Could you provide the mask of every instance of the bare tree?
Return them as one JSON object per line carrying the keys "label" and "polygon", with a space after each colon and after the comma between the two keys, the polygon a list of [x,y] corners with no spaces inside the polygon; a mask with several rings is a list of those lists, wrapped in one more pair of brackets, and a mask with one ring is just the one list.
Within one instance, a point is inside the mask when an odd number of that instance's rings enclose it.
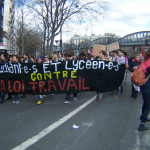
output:
{"label": "bare tree", "polygon": [[[50,50],[50,55],[53,51],[53,45],[55,36],[57,36],[60,32],[61,34],[62,27],[66,21],[70,20],[74,18],[78,19],[78,21],[84,20],[85,22],[89,22],[89,19],[94,18],[96,19],[97,16],[104,14],[108,7],[106,2],[99,0],[34,0],[34,2],[26,4],[35,11],[41,19],[43,23],[43,27],[42,25],[43,30],[44,42],[43,44],[44,48],[43,47],[44,52],[42,53],[45,53],[45,45],[47,46],[46,49],[49,50]],[[50,44],[50,48],[49,46]]]}
{"label": "bare tree", "polygon": [[[35,31],[32,29],[27,26],[29,25],[23,24],[24,28],[24,30],[22,30],[22,22],[18,22],[20,21],[16,22],[15,30],[16,36],[15,34],[16,38],[16,44],[19,50],[19,55],[22,55],[22,45],[24,50],[24,52],[25,52],[29,54],[30,55],[35,56],[36,52],[39,51],[40,51],[41,47],[41,37],[39,32]],[[23,46],[22,44],[23,43],[24,43]],[[23,42],[22,41],[23,39]]]}
{"label": "bare tree", "polygon": [[21,43],[18,43],[17,45],[19,44],[19,51],[21,48],[21,55],[23,55],[24,51],[24,47],[25,43],[24,38],[26,33],[25,32],[27,31],[25,31],[27,27],[26,20],[27,16],[31,13],[29,10],[27,12],[26,3],[29,1],[27,0],[15,0],[17,13],[16,12],[15,21],[15,26],[16,30],[19,30],[19,34],[21,35],[20,40]]}

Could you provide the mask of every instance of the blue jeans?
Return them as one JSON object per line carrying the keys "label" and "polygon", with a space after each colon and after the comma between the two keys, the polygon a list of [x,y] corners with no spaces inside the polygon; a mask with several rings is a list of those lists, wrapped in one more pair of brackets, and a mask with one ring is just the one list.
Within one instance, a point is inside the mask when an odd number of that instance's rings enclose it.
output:
{"label": "blue jeans", "polygon": [[124,85],[122,83],[121,87],[116,90],[116,96],[120,96],[120,92],[123,92],[123,89]]}
{"label": "blue jeans", "polygon": [[43,99],[43,95],[38,95],[39,100]]}
{"label": "blue jeans", "polygon": [[100,99],[104,98],[103,97],[103,93],[98,93],[97,91],[97,97]]}
{"label": "blue jeans", "polygon": [[[66,93],[66,100],[71,101],[71,93]],[[73,93],[73,96],[76,97],[77,97],[77,93]]]}
{"label": "blue jeans", "polygon": [[14,94],[14,97],[15,101],[19,101],[19,94]]}
{"label": "blue jeans", "polygon": [[145,123],[146,120],[148,116],[150,109],[150,89],[144,88],[142,86],[141,90],[143,98],[143,102],[142,111],[140,118],[141,122],[144,123]]}
{"label": "blue jeans", "polygon": [[1,96],[1,103],[4,103],[5,98],[6,94],[7,93],[4,93],[0,92]]}
{"label": "blue jeans", "polygon": [[71,94],[70,93],[66,93],[66,100],[71,101]]}

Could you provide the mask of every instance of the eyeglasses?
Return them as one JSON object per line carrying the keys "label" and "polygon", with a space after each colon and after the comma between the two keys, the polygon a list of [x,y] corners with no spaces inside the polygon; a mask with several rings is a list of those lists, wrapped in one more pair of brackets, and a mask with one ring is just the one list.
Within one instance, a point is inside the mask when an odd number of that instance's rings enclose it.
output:
{"label": "eyeglasses", "polygon": [[49,57],[45,57],[43,58],[47,58]]}

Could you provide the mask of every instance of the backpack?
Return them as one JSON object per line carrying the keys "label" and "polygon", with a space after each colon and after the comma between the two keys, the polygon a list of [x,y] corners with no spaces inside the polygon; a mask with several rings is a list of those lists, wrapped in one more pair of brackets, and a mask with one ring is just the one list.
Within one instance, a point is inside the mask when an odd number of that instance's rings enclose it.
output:
{"label": "backpack", "polygon": [[144,72],[142,68],[142,64],[138,66],[138,69],[137,67],[131,75],[131,79],[134,84],[138,86],[142,86],[146,84],[147,80],[147,79]]}

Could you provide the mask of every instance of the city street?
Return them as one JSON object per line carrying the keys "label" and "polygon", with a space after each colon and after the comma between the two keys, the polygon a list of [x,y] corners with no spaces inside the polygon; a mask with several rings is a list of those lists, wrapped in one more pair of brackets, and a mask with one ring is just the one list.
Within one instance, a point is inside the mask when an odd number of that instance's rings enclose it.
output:
{"label": "city street", "polygon": [[[142,97],[141,93],[138,94],[138,98],[134,100],[130,97],[131,95],[131,84],[130,73],[128,73],[127,83],[124,89],[124,95],[119,98],[120,99],[115,99],[111,92],[105,93],[104,94],[102,102],[96,102],[95,97],[97,92],[84,92],[78,94],[78,100],[74,101],[70,104],[62,104],[65,100],[65,94],[57,95],[46,95],[44,98],[44,102],[40,105],[36,105],[38,97],[37,95],[28,95],[24,98],[20,98],[20,103],[16,105],[17,104],[12,104],[12,100],[6,100],[4,104],[0,105],[0,150],[24,150],[22,149],[31,150],[150,150],[150,131],[138,132],[137,129],[140,122],[139,118],[141,111],[142,101]],[[146,126],[150,127],[150,123],[146,123]],[[71,127],[74,125],[75,128]]]}

